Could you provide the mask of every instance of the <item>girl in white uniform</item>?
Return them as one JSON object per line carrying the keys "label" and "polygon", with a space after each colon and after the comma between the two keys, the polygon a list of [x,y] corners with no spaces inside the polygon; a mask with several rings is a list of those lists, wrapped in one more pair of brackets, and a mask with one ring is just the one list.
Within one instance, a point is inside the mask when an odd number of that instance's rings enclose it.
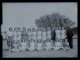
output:
{"label": "girl in white uniform", "polygon": [[46,50],[50,50],[52,48],[51,41],[50,40],[46,40]]}
{"label": "girl in white uniform", "polygon": [[65,39],[66,37],[66,30],[63,29],[65,28],[62,28],[61,33],[61,39]]}
{"label": "girl in white uniform", "polygon": [[43,31],[42,34],[43,36],[43,40],[46,40],[46,31]]}
{"label": "girl in white uniform", "polygon": [[47,39],[50,40],[51,40],[51,31],[49,29],[47,32]]}
{"label": "girl in white uniform", "polygon": [[7,43],[9,47],[9,51],[13,50],[12,49],[13,37],[13,33],[12,28],[9,28],[9,33],[8,31],[7,36],[8,40],[7,38]]}
{"label": "girl in white uniform", "polygon": [[20,43],[22,39],[21,40],[22,36],[21,33],[22,35],[21,30],[19,27],[18,29],[17,36],[18,34],[17,39],[18,45],[18,49],[20,49]]}
{"label": "girl in white uniform", "polygon": [[34,40],[30,40],[30,46],[29,51],[31,51],[35,50],[35,45]]}
{"label": "girl in white uniform", "polygon": [[29,37],[28,40],[29,40],[33,39],[31,37],[31,31],[29,29],[28,36]]}
{"label": "girl in white uniform", "polygon": [[42,36],[41,34],[42,38],[42,48],[43,50],[47,48],[45,48],[46,46],[46,44],[45,43],[47,38],[46,37],[46,32],[43,28],[42,31]]}
{"label": "girl in white uniform", "polygon": [[60,30],[58,29],[54,32],[56,32],[56,41],[60,41],[61,36],[60,35]]}
{"label": "girl in white uniform", "polygon": [[41,38],[41,31],[39,29],[37,33],[38,34],[37,37],[38,39],[36,40],[41,40],[42,36]]}
{"label": "girl in white uniform", "polygon": [[42,50],[42,40],[37,40],[37,50]]}
{"label": "girl in white uniform", "polygon": [[36,30],[34,28],[32,34],[33,32],[33,40],[36,40]]}
{"label": "girl in white uniform", "polygon": [[25,51],[26,49],[27,44],[25,40],[23,39],[20,43],[20,51]]}

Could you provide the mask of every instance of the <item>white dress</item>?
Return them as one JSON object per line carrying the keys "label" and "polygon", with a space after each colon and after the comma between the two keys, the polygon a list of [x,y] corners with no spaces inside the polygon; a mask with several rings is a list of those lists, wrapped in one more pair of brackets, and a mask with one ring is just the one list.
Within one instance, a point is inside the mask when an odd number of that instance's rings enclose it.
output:
{"label": "white dress", "polygon": [[37,39],[40,40],[42,39],[41,35],[41,31],[38,31],[38,34]]}
{"label": "white dress", "polygon": [[36,32],[33,32],[33,40],[36,40]]}
{"label": "white dress", "polygon": [[51,39],[51,31],[47,31],[47,38],[50,39]]}
{"label": "white dress", "polygon": [[17,32],[18,36],[17,38],[19,39],[17,40],[21,40],[21,32]]}
{"label": "white dress", "polygon": [[31,39],[31,32],[28,32],[29,38],[30,41]]}
{"label": "white dress", "polygon": [[18,46],[18,44],[12,44],[14,48],[12,49],[11,50],[15,52],[18,52],[19,51]]}
{"label": "white dress", "polygon": [[60,42],[55,42],[54,45],[54,49],[57,50],[61,48],[62,48],[62,43]]}
{"label": "white dress", "polygon": [[12,36],[14,34],[12,32],[8,32],[7,34],[8,36]]}
{"label": "white dress", "polygon": [[66,30],[61,30],[61,39],[65,39],[66,37]]}
{"label": "white dress", "polygon": [[27,44],[26,46],[26,42],[21,42],[21,45],[20,50],[25,51]]}
{"label": "white dress", "polygon": [[37,46],[37,50],[41,50],[42,48],[42,43],[38,43]]}
{"label": "white dress", "polygon": [[43,36],[43,40],[46,40],[46,32],[42,32]]}
{"label": "white dress", "polygon": [[60,34],[60,30],[56,30],[55,33],[56,31],[56,39],[60,39],[61,38]]}
{"label": "white dress", "polygon": [[34,42],[30,42],[30,46],[29,50],[32,51],[35,49],[35,43]]}
{"label": "white dress", "polygon": [[51,42],[46,42],[46,50],[50,50],[52,47]]}
{"label": "white dress", "polygon": [[15,32],[13,33],[14,37],[14,40],[17,41],[18,40],[18,36],[17,32]]}

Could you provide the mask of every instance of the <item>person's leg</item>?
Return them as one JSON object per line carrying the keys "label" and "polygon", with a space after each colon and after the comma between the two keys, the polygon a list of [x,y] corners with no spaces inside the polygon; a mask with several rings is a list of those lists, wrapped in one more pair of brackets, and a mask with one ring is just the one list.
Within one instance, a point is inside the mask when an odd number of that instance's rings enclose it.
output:
{"label": "person's leg", "polygon": [[73,48],[73,44],[72,39],[71,37],[71,48],[70,46],[71,50]]}
{"label": "person's leg", "polygon": [[72,43],[71,38],[69,38],[69,42],[70,50],[72,47]]}

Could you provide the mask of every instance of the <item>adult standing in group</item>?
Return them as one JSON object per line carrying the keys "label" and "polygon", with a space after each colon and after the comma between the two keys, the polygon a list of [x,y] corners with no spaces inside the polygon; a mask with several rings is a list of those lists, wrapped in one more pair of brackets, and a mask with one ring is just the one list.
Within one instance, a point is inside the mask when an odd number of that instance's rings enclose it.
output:
{"label": "adult standing in group", "polygon": [[53,43],[56,39],[56,36],[55,29],[53,29],[51,33],[51,40],[53,40]]}
{"label": "adult standing in group", "polygon": [[42,36],[41,34],[42,38],[42,48],[43,50],[46,49],[46,41],[47,39],[46,36],[47,38],[46,34],[46,30],[44,29],[42,29]]}
{"label": "adult standing in group", "polygon": [[12,47],[13,35],[13,30],[10,26],[9,31],[7,34],[7,39],[8,37],[7,41],[7,45],[9,46],[9,51],[11,51]]}
{"label": "adult standing in group", "polygon": [[67,37],[69,44],[71,50],[73,47],[73,38],[72,40],[73,34],[73,32],[69,27],[66,32],[67,33]]}

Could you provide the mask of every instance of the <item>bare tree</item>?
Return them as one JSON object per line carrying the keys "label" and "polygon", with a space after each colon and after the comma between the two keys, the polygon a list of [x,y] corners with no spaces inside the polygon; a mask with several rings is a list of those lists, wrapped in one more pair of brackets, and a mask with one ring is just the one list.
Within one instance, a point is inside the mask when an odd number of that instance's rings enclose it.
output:
{"label": "bare tree", "polygon": [[70,18],[65,16],[66,15],[61,15],[58,13],[51,13],[53,14],[49,15],[42,16],[38,19],[35,20],[35,25],[36,23],[37,27],[41,28],[45,28],[47,31],[48,26],[52,31],[53,27],[70,27],[74,25],[75,25],[75,21],[74,23]]}

